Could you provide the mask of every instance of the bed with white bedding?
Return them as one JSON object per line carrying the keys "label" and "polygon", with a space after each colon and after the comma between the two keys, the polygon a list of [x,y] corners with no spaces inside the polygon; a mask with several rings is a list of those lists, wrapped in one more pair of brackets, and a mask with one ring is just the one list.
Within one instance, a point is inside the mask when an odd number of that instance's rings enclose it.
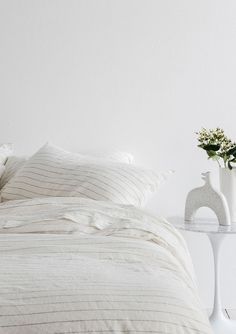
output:
{"label": "bed with white bedding", "polygon": [[13,200],[0,204],[0,334],[54,334],[99,333],[182,334],[212,334],[209,323],[198,296],[191,262],[186,245],[180,234],[165,219],[159,219],[131,205],[122,205],[89,199],[70,197],[49,197],[21,200]]}

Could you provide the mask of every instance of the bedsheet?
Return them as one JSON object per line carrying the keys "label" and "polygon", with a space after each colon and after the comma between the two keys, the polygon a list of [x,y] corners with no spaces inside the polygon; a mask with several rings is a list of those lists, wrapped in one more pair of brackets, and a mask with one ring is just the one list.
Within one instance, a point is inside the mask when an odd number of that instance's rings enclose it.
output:
{"label": "bedsheet", "polygon": [[73,198],[43,198],[39,199],[12,201],[0,204],[0,334],[25,334],[120,333],[197,334],[212,334],[208,320],[200,302],[190,258],[186,245],[182,237],[165,219],[156,217],[132,206],[117,205],[112,203]]}

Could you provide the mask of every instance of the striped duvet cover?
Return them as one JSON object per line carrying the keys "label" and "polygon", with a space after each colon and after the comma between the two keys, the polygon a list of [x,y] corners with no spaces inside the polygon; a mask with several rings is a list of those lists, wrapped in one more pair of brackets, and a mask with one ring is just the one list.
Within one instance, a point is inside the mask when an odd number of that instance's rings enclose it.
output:
{"label": "striped duvet cover", "polygon": [[96,333],[185,334],[212,334],[206,315],[202,310],[195,284],[191,262],[185,243],[179,233],[165,220],[156,218],[134,207],[117,205],[106,202],[72,198],[45,198],[39,199],[11,201],[0,205],[0,334],[57,334]]}

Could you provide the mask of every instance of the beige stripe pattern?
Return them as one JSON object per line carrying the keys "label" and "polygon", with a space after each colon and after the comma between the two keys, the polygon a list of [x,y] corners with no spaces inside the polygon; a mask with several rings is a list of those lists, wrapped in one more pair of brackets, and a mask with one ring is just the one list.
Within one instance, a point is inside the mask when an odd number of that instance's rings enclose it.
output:
{"label": "beige stripe pattern", "polygon": [[[180,235],[168,222],[154,217],[138,209],[105,202],[74,198],[47,198],[41,199],[10,201],[0,205],[0,334],[56,334],[89,333],[196,334],[212,334],[208,321],[201,307],[193,276],[191,263],[185,243]],[[49,226],[43,230],[44,224]],[[57,233],[60,225],[60,234]]]}
{"label": "beige stripe pattern", "polygon": [[47,144],[28,160],[24,165],[10,180],[3,188],[1,192],[2,201],[18,199],[41,197],[58,196],[63,197],[67,196],[82,197],[97,200],[110,201],[122,204],[131,204],[137,206],[143,206],[151,193],[156,191],[165,178],[166,174],[154,172],[123,163],[104,162],[93,159],[85,159],[78,155],[63,150],[51,145]]}

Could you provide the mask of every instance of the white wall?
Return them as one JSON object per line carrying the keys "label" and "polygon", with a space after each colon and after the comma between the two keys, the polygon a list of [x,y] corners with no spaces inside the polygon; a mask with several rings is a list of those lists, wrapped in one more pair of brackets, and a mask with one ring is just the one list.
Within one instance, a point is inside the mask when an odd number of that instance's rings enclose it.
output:
{"label": "white wall", "polygon": [[[157,214],[168,215],[182,214],[187,190],[200,183],[199,172],[215,168],[214,164],[207,161],[204,153],[197,149],[194,132],[203,126],[212,127],[219,125],[235,138],[236,84],[236,2],[232,0],[147,0],[0,0],[0,142],[12,141],[18,154],[30,154],[47,140],[72,150],[116,147],[133,152],[138,162],[160,169],[175,169],[176,173],[151,205]],[[209,307],[212,301],[212,259],[206,238],[189,235],[188,240],[198,275],[202,297]],[[224,286],[223,301],[227,307],[236,307],[235,264],[236,240],[231,238],[224,249],[223,273],[222,282]]]}

